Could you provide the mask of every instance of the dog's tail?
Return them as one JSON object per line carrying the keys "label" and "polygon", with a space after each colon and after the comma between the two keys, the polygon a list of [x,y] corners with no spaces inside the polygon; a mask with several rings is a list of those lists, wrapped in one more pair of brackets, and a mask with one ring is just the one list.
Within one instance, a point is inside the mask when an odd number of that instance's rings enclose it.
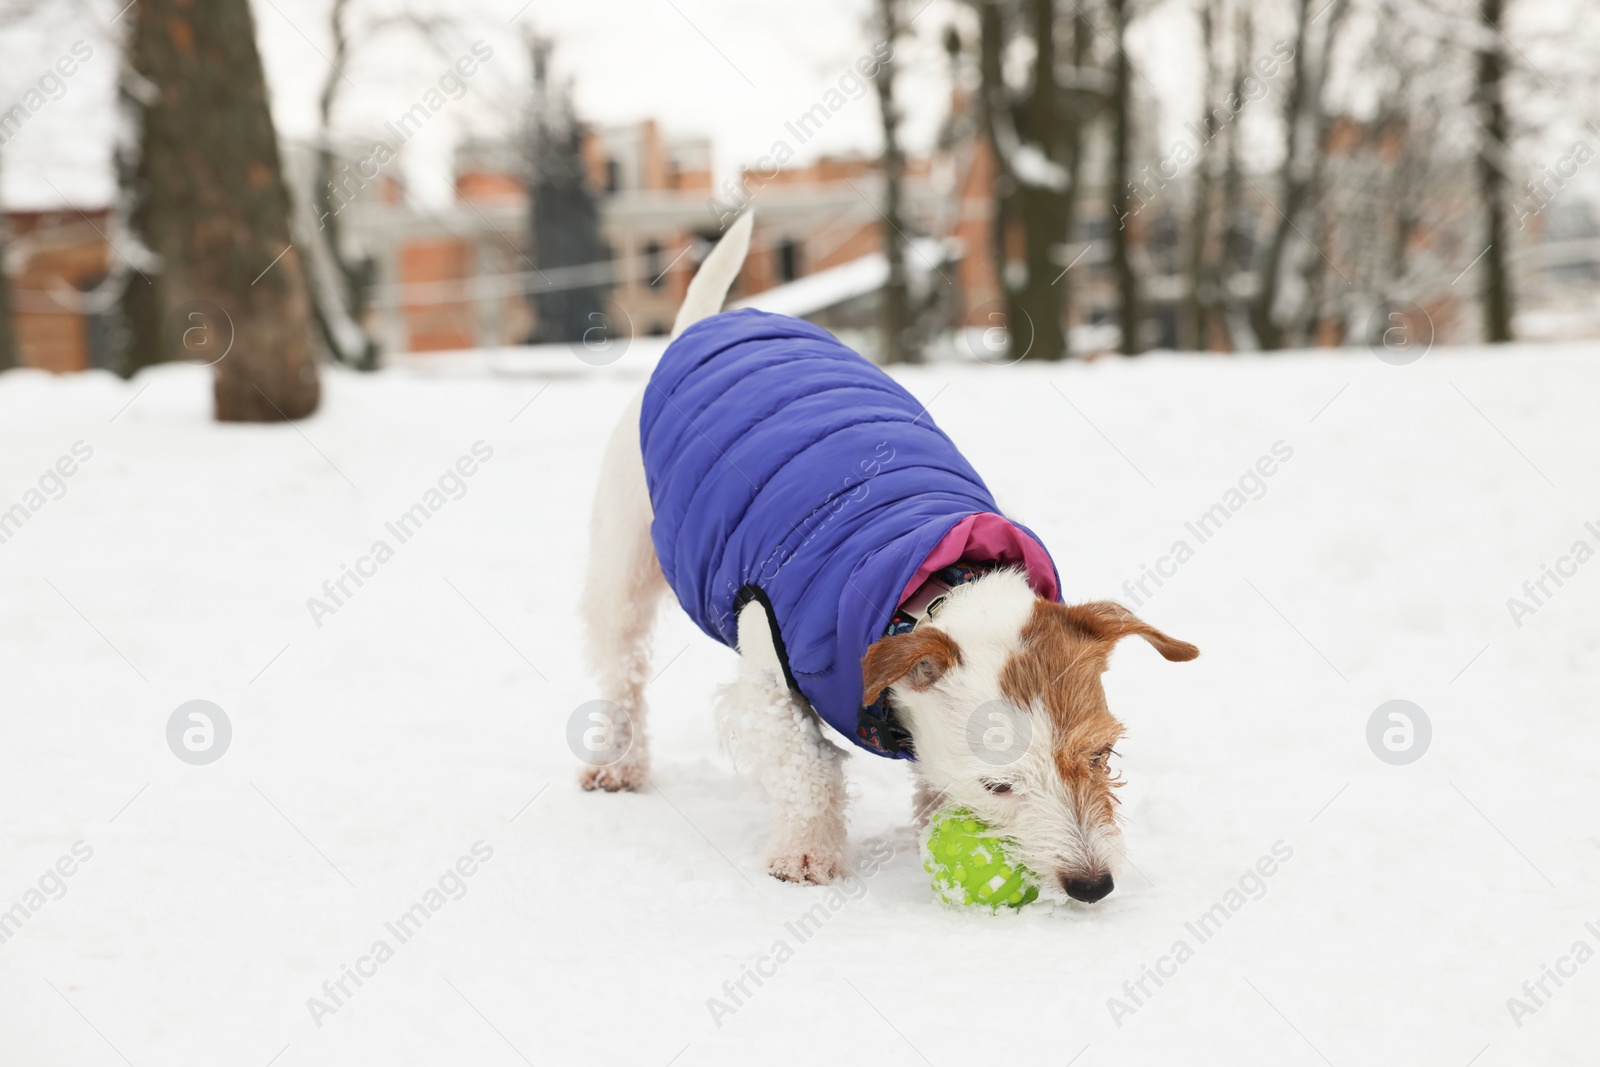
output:
{"label": "dog's tail", "polygon": [[742,267],[748,251],[753,220],[753,210],[747,209],[731,226],[708,255],[689,285],[685,299],[677,314],[672,333],[675,338],[693,324],[720,311],[732,284]]}

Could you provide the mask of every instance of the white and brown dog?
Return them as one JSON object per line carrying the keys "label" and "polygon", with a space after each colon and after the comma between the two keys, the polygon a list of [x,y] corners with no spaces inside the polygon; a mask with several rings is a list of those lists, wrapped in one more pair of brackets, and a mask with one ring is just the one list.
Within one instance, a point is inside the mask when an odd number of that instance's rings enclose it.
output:
{"label": "white and brown dog", "polygon": [[[754,770],[777,809],[767,866],[778,879],[826,884],[842,873],[846,838],[843,751],[825,737],[819,715],[856,743],[880,754],[912,757],[921,813],[938,801],[967,807],[1009,840],[1019,861],[1079,901],[1094,902],[1109,894],[1123,854],[1110,757],[1124,727],[1109,712],[1100,677],[1119,638],[1140,635],[1168,660],[1192,660],[1198,649],[1159,632],[1116,603],[1060,604],[1054,568],[1032,534],[1000,517],[975,474],[904,390],[814,326],[750,312],[717,315],[749,247],[750,217],[747,212],[709,255],[689,288],[667,353],[646,387],[623,414],[609,442],[596,493],[584,604],[589,656],[606,700],[620,709],[613,763],[583,769],[581,785],[611,791],[645,787],[650,769],[644,693],[651,626],[661,596],[671,589],[700,626],[741,653],[740,675],[719,693],[719,726],[736,760]],[[811,367],[844,378],[813,389],[791,387]],[[806,481],[793,473],[820,456],[829,470]],[[813,500],[806,488],[824,476],[833,487]],[[871,565],[850,555],[872,536]],[[949,564],[969,565],[964,582],[949,578]],[[839,464],[860,455],[842,477]]]}

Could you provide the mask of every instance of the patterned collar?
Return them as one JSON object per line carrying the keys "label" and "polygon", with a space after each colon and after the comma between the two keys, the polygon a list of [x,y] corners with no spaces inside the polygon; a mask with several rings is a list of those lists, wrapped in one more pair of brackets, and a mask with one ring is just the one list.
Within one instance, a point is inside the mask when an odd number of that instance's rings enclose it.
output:
{"label": "patterned collar", "polygon": [[[995,564],[977,564],[961,561],[936,571],[897,608],[884,632],[885,638],[909,632],[922,620],[936,614],[940,604],[951,589],[971,581],[993,570]],[[888,702],[889,690],[885,688],[870,705],[861,706],[858,717],[857,736],[862,743],[880,754],[890,756],[902,754],[915,760],[911,737]]]}

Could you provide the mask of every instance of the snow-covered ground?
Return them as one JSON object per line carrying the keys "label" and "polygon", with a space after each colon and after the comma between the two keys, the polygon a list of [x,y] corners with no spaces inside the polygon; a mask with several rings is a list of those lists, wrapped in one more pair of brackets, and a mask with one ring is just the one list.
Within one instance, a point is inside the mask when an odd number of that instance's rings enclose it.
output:
{"label": "snow-covered ground", "polygon": [[[1107,677],[1113,708],[1130,726],[1122,757],[1130,868],[1101,905],[1041,904],[997,918],[936,905],[916,853],[905,768],[858,754],[850,760],[854,858],[891,857],[846,893],[776,883],[761,870],[766,805],[717,752],[708,700],[733,660],[672,610],[659,631],[655,701],[656,789],[633,796],[580,793],[564,732],[573,709],[597,695],[581,665],[575,623],[588,499],[604,434],[648,364],[643,348],[600,370],[560,353],[363,378],[330,371],[322,413],[298,426],[216,426],[203,371],[174,366],[126,383],[101,375],[0,377],[0,512],[21,501],[30,516],[0,550],[0,971],[0,1063],[11,1065],[844,1063],[1498,1065],[1592,1060],[1600,998],[1600,681],[1599,457],[1594,438],[1600,352],[1594,347],[1434,352],[1412,367],[1388,366],[1364,352],[1271,358],[1151,358],[1043,368],[934,365],[899,375],[983,471],[1005,506],[1053,547],[1072,599],[1118,597],[1204,654],[1175,665],[1130,642]],[[233,733],[223,758],[197,767],[174,757],[166,733],[175,708],[198,698],[224,708]],[[1431,721],[1431,746],[1409,766],[1380,761],[1366,740],[1373,710],[1393,698],[1415,702]],[[445,478],[439,509],[403,544],[387,528]],[[1217,503],[1240,505],[1204,544],[1185,526]],[[369,574],[335,604],[322,588],[359,564]],[[1569,572],[1534,603],[1522,589],[1548,566]],[[389,927],[417,903],[426,919],[403,940]],[[1275,473],[1228,495],[1277,446]],[[1123,589],[1160,564],[1165,585]],[[393,557],[361,564],[381,539]]]}

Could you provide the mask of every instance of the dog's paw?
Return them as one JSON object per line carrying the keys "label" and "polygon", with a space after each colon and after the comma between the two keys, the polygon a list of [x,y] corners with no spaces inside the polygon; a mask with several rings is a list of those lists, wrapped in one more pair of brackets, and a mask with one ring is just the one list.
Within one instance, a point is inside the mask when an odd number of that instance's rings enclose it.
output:
{"label": "dog's paw", "polygon": [[648,775],[646,767],[642,764],[620,761],[611,765],[582,768],[577,779],[584,790],[591,791],[599,789],[609,792],[641,790],[647,783]]}
{"label": "dog's paw", "polygon": [[834,882],[839,876],[844,866],[842,854],[836,851],[811,848],[783,852],[768,860],[768,871],[774,877],[780,880],[805,884],[825,885]]}

